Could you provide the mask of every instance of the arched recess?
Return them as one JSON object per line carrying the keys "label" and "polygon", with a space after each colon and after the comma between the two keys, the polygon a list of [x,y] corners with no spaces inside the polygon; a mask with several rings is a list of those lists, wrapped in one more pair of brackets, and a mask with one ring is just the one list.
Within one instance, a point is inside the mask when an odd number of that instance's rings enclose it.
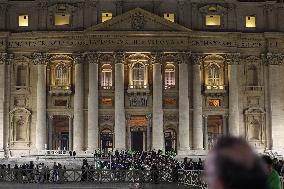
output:
{"label": "arched recess", "polygon": [[9,112],[9,119],[10,117],[9,124],[9,136],[11,145],[22,144],[26,145],[30,145],[30,131],[31,117],[31,113],[28,109],[24,108],[16,108]]}

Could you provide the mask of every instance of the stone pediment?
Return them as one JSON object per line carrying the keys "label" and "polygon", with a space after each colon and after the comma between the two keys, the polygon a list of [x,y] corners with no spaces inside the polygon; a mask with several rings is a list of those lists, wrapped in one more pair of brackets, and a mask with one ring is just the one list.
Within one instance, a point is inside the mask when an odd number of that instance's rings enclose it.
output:
{"label": "stone pediment", "polygon": [[167,20],[162,17],[159,16],[147,11],[140,8],[136,8],[134,9],[129,11],[121,15],[116,16],[109,20],[92,27],[91,27],[85,30],[88,32],[93,31],[177,31],[186,32],[191,31],[191,30],[180,25]]}

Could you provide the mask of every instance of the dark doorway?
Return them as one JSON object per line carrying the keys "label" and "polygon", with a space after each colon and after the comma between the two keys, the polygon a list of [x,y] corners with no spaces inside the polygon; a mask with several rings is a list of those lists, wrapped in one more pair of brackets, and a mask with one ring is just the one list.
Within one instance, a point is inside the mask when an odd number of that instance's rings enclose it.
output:
{"label": "dark doorway", "polygon": [[53,121],[52,140],[52,149],[55,150],[69,150],[69,120],[68,116],[66,116],[56,115],[55,117],[54,115]]}
{"label": "dark doorway", "polygon": [[132,150],[135,151],[143,151],[143,132],[141,131],[133,131],[132,134]]}
{"label": "dark doorway", "polygon": [[100,136],[101,144],[101,149],[104,154],[108,154],[109,152],[113,150],[113,135],[111,131],[112,130],[106,129],[102,131],[101,132]]}
{"label": "dark doorway", "polygon": [[176,135],[175,131],[171,129],[167,129],[164,134],[165,140],[165,150],[168,151],[176,151]]}
{"label": "dark doorway", "polygon": [[208,116],[208,122],[207,120],[208,126],[207,124],[208,130],[208,149],[211,149],[214,145],[219,137],[222,136],[223,132],[223,120],[222,116],[216,115],[212,115]]}

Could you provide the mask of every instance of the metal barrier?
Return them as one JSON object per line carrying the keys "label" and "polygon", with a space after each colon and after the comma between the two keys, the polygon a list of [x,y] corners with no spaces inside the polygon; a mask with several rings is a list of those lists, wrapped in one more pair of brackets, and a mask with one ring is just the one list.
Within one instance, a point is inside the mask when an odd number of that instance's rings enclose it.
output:
{"label": "metal barrier", "polygon": [[0,169],[0,182],[28,183],[65,183],[80,182],[103,183],[111,182],[142,183],[149,183],[153,182],[157,183],[164,182],[174,182],[174,176],[166,170],[162,171],[158,171],[144,170],[146,171],[138,170],[112,170],[90,169],[58,169],[54,170],[50,169]]}
{"label": "metal barrier", "polygon": [[205,182],[203,178],[203,171],[191,170],[179,170],[178,177],[178,182],[185,185],[193,187],[197,187],[202,189],[206,189],[207,188],[207,184]]}
{"label": "metal barrier", "polygon": [[284,189],[284,177],[280,177],[281,184],[281,188]]}

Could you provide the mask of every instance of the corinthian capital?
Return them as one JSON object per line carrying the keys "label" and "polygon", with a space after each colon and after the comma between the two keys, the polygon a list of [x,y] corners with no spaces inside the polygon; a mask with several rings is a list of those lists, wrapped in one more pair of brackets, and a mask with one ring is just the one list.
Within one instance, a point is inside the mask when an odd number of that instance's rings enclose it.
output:
{"label": "corinthian capital", "polygon": [[267,53],[266,58],[266,63],[270,65],[282,65],[284,59],[284,55],[280,53]]}
{"label": "corinthian capital", "polygon": [[117,51],[119,52],[115,52],[114,55],[115,63],[124,63],[125,59],[125,52],[121,51]]}
{"label": "corinthian capital", "polygon": [[74,62],[74,64],[82,64],[84,62],[84,58],[83,54],[79,53],[76,53],[72,54],[72,55]]}
{"label": "corinthian capital", "polygon": [[189,52],[179,52],[178,54],[177,52],[176,58],[175,58],[177,63],[179,64],[183,63],[187,63],[190,57],[191,57],[191,53]]}
{"label": "corinthian capital", "polygon": [[202,65],[203,64],[205,55],[201,53],[195,53],[191,54],[191,60],[193,65]]}
{"label": "corinthian capital", "polygon": [[154,52],[156,53],[152,53],[151,56],[151,63],[153,64],[157,63],[161,63],[162,62],[163,54],[160,52]]}
{"label": "corinthian capital", "polygon": [[48,55],[45,53],[34,53],[32,56],[33,63],[36,65],[42,65],[42,64],[46,65],[48,62]]}
{"label": "corinthian capital", "polygon": [[87,52],[85,55],[86,59],[89,64],[98,64],[99,62],[100,53],[96,52]]}
{"label": "corinthian capital", "polygon": [[238,65],[240,62],[240,53],[234,53],[230,54],[225,54],[224,59],[225,57],[225,62],[228,64],[234,65]]}
{"label": "corinthian capital", "polygon": [[14,55],[12,54],[4,53],[0,53],[0,64],[5,64],[9,65],[14,57]]}

